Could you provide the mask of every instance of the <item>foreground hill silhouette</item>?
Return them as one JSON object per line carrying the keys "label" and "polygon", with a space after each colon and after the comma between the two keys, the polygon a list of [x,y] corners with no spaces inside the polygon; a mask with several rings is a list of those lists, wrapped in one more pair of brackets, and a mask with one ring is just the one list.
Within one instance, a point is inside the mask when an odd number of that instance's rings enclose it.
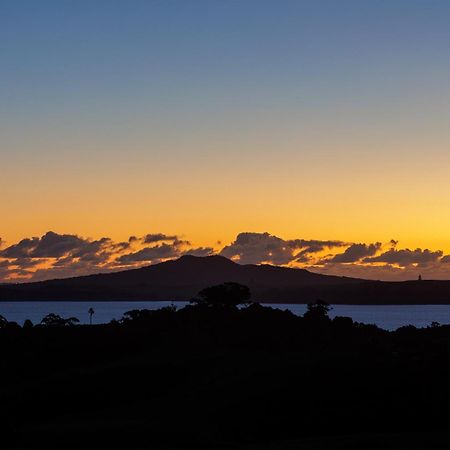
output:
{"label": "foreground hill silhouette", "polygon": [[[47,316],[39,327],[28,322],[22,327],[0,319],[0,344],[2,351],[0,381],[2,448],[19,450],[81,449],[216,450],[269,450],[450,449],[448,425],[450,417],[450,326],[434,325],[424,329],[404,327],[394,332],[384,331],[372,325],[361,325],[346,317],[327,318],[328,305],[321,303],[313,304],[303,317],[255,304],[239,309],[231,302],[209,302],[215,291],[206,290],[198,297],[197,304],[178,310],[169,307],[154,311],[130,311],[118,322],[102,325],[74,325],[74,318],[64,320],[54,315]],[[237,294],[244,301],[248,297],[245,291]]]}
{"label": "foreground hill silhouette", "polygon": [[184,256],[179,259],[165,262],[142,268],[112,273],[40,282],[0,286],[0,300],[73,300],[77,301],[98,300],[188,300],[204,286],[228,282],[237,282],[249,286],[253,294],[253,300],[260,302],[274,302],[307,303],[319,298],[334,304],[450,304],[450,281],[423,281],[389,282],[373,281],[317,274],[306,270],[278,267],[267,265],[241,265],[221,256],[198,257],[192,256]]}

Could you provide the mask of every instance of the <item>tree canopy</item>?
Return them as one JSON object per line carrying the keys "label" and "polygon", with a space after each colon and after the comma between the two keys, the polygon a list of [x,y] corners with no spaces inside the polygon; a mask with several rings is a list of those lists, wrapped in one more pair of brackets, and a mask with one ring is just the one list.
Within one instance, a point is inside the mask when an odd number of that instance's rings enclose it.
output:
{"label": "tree canopy", "polygon": [[321,300],[318,300],[314,302],[307,305],[307,310],[304,315],[305,318],[310,319],[314,319],[319,320],[324,319],[328,319],[328,313],[332,308],[328,303]]}
{"label": "tree canopy", "polygon": [[197,297],[191,300],[191,303],[198,304],[196,305],[227,307],[235,307],[241,304],[248,303],[251,297],[250,289],[246,286],[235,282],[227,282],[225,283],[205,288],[198,293]]}
{"label": "tree canopy", "polygon": [[51,313],[47,315],[41,320],[41,325],[48,326],[55,326],[59,327],[64,326],[72,326],[79,322],[79,319],[75,317],[70,317],[66,319],[63,318],[57,314]]}

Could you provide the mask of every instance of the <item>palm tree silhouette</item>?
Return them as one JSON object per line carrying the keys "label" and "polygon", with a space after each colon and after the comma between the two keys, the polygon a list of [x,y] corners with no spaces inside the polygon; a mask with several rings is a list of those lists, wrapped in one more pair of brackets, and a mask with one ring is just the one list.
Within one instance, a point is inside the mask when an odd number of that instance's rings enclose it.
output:
{"label": "palm tree silhouette", "polygon": [[91,306],[88,311],[88,312],[90,319],[90,325],[92,325],[92,316],[93,316],[95,312],[93,308]]}

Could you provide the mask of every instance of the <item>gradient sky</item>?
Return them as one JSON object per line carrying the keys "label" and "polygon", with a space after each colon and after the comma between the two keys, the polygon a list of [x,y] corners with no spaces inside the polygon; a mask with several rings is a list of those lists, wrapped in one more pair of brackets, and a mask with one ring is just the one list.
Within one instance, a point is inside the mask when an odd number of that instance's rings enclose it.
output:
{"label": "gradient sky", "polygon": [[50,230],[98,239],[105,235],[118,242],[127,240],[129,236],[160,232],[190,240],[194,247],[211,247],[218,250],[231,243],[240,232],[267,232],[287,240],[302,239],[337,240],[349,243],[387,243],[395,238],[403,248],[425,248],[450,254],[450,1],[342,0],[141,1],[137,0],[17,1],[0,0],[0,75],[1,237],[6,248],[24,238],[43,235]]}

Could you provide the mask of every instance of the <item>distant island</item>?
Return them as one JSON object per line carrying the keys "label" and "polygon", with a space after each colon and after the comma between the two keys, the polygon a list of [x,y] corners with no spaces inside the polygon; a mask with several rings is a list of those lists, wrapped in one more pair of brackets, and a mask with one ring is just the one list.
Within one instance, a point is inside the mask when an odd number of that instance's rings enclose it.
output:
{"label": "distant island", "polygon": [[386,282],[317,274],[304,269],[285,268],[268,265],[241,265],[221,256],[198,257],[194,256],[183,256],[181,258],[141,268],[112,273],[28,283],[0,285],[0,301],[116,301],[154,301],[163,300],[186,301],[192,298],[202,287],[227,282],[237,282],[250,287],[255,302],[304,304],[320,299],[331,304],[385,305],[390,304],[450,304],[450,281],[422,280],[399,282]]}

